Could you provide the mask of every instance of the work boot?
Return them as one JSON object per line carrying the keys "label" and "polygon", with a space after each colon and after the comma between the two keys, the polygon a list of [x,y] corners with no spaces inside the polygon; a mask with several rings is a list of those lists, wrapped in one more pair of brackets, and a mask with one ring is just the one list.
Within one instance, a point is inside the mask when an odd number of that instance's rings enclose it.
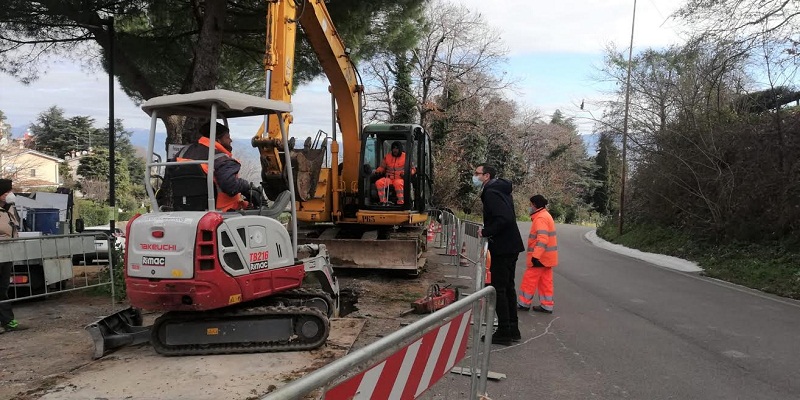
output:
{"label": "work boot", "polygon": [[517,303],[517,309],[523,311],[529,311],[531,309],[530,306],[527,306]]}
{"label": "work boot", "polygon": [[521,333],[518,327],[516,326],[512,326],[509,333],[510,333],[510,337],[513,342],[517,342],[521,341]]}
{"label": "work boot", "polygon": [[[492,335],[492,344],[496,344],[501,345],[508,346],[512,344],[512,340],[511,336],[509,336],[507,332],[501,332],[499,330]],[[481,342],[485,342],[485,336],[481,336]]]}
{"label": "work boot", "polygon": [[29,329],[19,324],[17,320],[12,320],[7,323],[3,325],[0,328],[0,333],[1,333],[24,330]]}
{"label": "work boot", "polygon": [[551,310],[544,309],[544,308],[538,305],[534,306],[530,309],[536,312],[551,314],[554,312]]}

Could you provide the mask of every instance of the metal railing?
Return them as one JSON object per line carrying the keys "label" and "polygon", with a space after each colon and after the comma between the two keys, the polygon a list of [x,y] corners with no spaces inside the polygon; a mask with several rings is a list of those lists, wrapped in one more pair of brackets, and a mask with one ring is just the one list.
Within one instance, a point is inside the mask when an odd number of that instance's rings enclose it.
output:
{"label": "metal railing", "polygon": [[[57,292],[67,292],[102,286],[109,286],[113,300],[115,292],[113,270],[111,264],[116,250],[114,238],[108,237],[101,239],[95,234],[82,234],[33,236],[17,238],[0,241],[0,263],[13,263],[10,281],[9,294],[12,298],[3,302],[12,302],[30,298],[44,297]],[[106,241],[108,251],[98,251],[102,240]],[[103,259],[106,263],[97,263]],[[83,260],[84,266],[78,265]]]}
{"label": "metal railing", "polygon": [[[472,309],[472,316],[479,316],[481,323],[471,323],[472,351],[470,358],[472,371],[488,371],[492,330],[486,330],[486,340],[481,342],[481,326],[490,326],[494,317],[496,296],[494,287],[487,287],[478,291],[383,338],[376,342],[343,357],[261,398],[265,400],[286,400],[302,398],[316,390],[327,387],[329,390],[337,386],[331,383],[339,384],[361,372],[368,371],[378,363],[415,342],[429,332],[451,322],[456,317]],[[472,373],[469,399],[478,399],[486,396],[487,373]],[[370,393],[358,393],[365,398],[369,398]],[[327,396],[327,400],[338,400],[340,399]]]}

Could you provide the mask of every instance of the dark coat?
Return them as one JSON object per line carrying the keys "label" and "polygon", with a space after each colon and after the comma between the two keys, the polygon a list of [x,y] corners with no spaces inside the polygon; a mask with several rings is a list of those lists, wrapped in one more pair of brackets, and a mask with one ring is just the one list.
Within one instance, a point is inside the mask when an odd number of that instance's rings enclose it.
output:
{"label": "dark coat", "polygon": [[[244,179],[237,177],[242,165],[235,159],[215,149],[214,176],[215,182],[221,191],[231,196],[241,193],[246,195],[249,193],[250,183]],[[189,146],[189,148],[183,153],[183,157],[195,160],[200,160],[207,159],[208,155],[208,147],[200,143],[196,143]]]}
{"label": "dark coat", "polygon": [[490,180],[485,184],[481,194],[481,199],[483,203],[483,236],[489,238],[489,250],[492,255],[500,255],[517,254],[525,250],[516,221],[512,192],[512,185],[510,181],[500,178]]}

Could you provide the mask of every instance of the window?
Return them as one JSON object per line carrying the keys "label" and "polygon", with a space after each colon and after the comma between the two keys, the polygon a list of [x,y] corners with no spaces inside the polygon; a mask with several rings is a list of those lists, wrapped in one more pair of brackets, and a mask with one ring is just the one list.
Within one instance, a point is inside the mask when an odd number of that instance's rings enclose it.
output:
{"label": "window", "polygon": [[30,171],[30,175],[31,177],[35,177],[36,175],[36,169],[31,169]]}

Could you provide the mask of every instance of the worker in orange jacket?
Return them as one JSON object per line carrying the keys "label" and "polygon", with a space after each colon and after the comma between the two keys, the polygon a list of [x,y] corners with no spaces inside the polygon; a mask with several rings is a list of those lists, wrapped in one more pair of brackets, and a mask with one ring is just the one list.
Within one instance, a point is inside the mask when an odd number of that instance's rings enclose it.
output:
{"label": "worker in orange jacket", "polygon": [[[389,205],[388,196],[388,186],[391,185],[394,187],[398,205],[404,205],[404,174],[406,159],[406,154],[403,150],[401,141],[394,141],[391,146],[391,152],[385,155],[383,162],[374,172],[374,174],[386,175],[376,181],[376,185],[381,205]],[[416,174],[416,169],[412,164],[411,171],[412,176]]]}
{"label": "worker in orange jacket", "polygon": [[[518,308],[524,310],[531,310],[551,314],[554,306],[553,274],[552,269],[558,265],[558,259],[557,238],[554,220],[545,207],[548,203],[547,198],[537,194],[530,198],[531,205],[530,210],[532,224],[528,239],[526,269],[523,276],[518,297]],[[540,305],[531,307],[533,298],[538,290]]]}
{"label": "worker in orange jacket", "polygon": [[[210,123],[206,123],[200,129],[201,136],[197,142],[181,149],[176,156],[176,161],[204,160],[208,158],[209,147],[213,146],[215,155],[214,162],[215,205],[217,210],[225,212],[244,209],[250,206],[260,207],[263,202],[260,190],[257,190],[253,184],[239,177],[241,163],[232,156],[232,140],[229,128],[222,124],[216,122],[216,141],[212,144],[210,140]],[[177,190],[171,189],[167,178],[160,191],[165,190],[164,195],[171,195],[180,196],[180,193],[170,193]],[[200,164],[204,175],[208,175],[208,165]]]}

